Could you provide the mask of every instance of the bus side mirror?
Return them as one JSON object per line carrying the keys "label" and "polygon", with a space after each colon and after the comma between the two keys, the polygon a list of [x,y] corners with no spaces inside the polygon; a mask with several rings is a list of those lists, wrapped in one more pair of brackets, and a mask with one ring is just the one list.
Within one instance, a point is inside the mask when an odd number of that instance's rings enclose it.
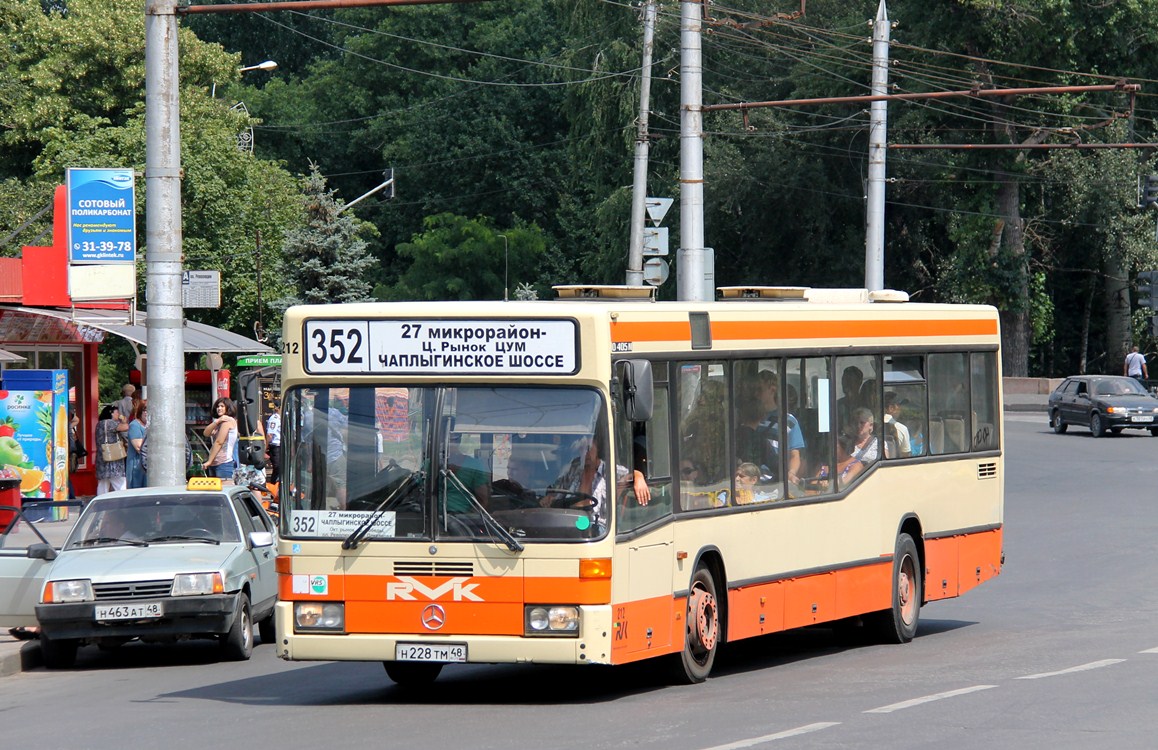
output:
{"label": "bus side mirror", "polygon": [[650,360],[621,360],[617,365],[619,371],[620,391],[624,415],[627,420],[633,422],[642,422],[650,420],[653,410],[654,394],[651,365]]}

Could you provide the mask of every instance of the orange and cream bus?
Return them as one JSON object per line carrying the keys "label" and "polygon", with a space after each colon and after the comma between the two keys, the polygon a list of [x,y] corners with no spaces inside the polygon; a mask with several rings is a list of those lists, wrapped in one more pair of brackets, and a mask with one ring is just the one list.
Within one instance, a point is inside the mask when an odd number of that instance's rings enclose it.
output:
{"label": "orange and cream bus", "polygon": [[648,290],[624,287],[560,287],[555,301],[349,304],[294,307],[284,316],[283,462],[279,551],[278,655],[283,659],[380,661],[399,683],[430,681],[449,663],[622,664],[662,656],[682,681],[705,680],[722,644],[821,622],[856,628],[900,644],[915,636],[921,605],[961,594],[999,573],[1002,561],[1003,476],[998,314],[991,306],[912,304],[903,293],[764,287],[723,289],[715,302],[657,302]]}

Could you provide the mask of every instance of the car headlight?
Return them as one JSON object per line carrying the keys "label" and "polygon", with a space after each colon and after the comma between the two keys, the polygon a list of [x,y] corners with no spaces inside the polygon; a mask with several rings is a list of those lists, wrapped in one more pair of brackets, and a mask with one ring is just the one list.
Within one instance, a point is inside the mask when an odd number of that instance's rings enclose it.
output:
{"label": "car headlight", "polygon": [[1109,414],[1125,413],[1129,410],[1123,407],[1109,406],[1106,410]]}
{"label": "car headlight", "polygon": [[569,605],[532,605],[525,608],[525,634],[533,636],[577,636],[579,631],[579,607]]}
{"label": "car headlight", "polygon": [[219,571],[212,573],[201,573],[181,574],[175,575],[172,591],[172,596],[187,596],[217,594],[224,593],[223,576]]}
{"label": "car headlight", "polygon": [[345,630],[344,619],[344,604],[336,602],[295,602],[293,606],[295,631],[328,631],[341,632]]}
{"label": "car headlight", "polygon": [[81,602],[95,600],[90,579],[76,579],[74,580],[50,581],[45,585],[43,601],[47,603]]}

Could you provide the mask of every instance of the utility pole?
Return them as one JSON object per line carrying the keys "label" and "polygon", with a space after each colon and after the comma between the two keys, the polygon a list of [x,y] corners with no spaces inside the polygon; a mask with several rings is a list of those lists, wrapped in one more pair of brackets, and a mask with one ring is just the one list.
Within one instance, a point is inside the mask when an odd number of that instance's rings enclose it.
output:
{"label": "utility pole", "polygon": [[656,10],[656,0],[647,0],[643,17],[644,22],[640,93],[640,112],[636,135],[629,251],[626,279],[627,285],[638,286],[643,285],[643,233],[646,209],[645,205],[649,156],[649,111],[651,76]]}
{"label": "utility pole", "polygon": [[678,252],[677,279],[677,299],[695,301],[708,299],[705,281],[706,273],[715,269],[706,268],[704,245],[704,202],[702,114],[702,0],[681,0],[681,51],[680,74],[681,84],[680,153],[680,218],[681,246]]}
{"label": "utility pole", "polygon": [[149,414],[152,434],[148,478],[149,486],[184,484],[185,474],[184,353],[183,336],[181,191],[177,0],[146,0],[145,14],[146,104],[146,266],[148,307],[147,330]]}
{"label": "utility pole", "polygon": [[[887,100],[872,100],[870,107],[869,164],[867,184],[865,258],[865,288],[870,291],[877,291],[884,288],[884,230],[887,133]],[[888,78],[890,25],[887,15],[885,0],[880,0],[876,17],[873,26],[873,47],[871,95],[882,96],[887,94]]]}

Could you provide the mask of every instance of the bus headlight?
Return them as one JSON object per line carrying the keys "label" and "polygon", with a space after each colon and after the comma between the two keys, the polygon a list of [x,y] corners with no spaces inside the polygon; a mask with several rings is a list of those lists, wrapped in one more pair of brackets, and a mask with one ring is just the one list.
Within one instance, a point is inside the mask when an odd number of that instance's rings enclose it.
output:
{"label": "bus headlight", "polygon": [[43,594],[43,601],[47,603],[59,603],[93,601],[94,597],[90,579],[76,579],[50,582],[46,584]]}
{"label": "bus headlight", "polygon": [[525,634],[531,636],[578,636],[580,620],[579,610],[578,606],[562,605],[530,605],[525,608]]}
{"label": "bus headlight", "polygon": [[326,631],[341,632],[345,630],[344,621],[344,604],[333,602],[295,602],[293,606],[295,630],[304,631]]}

